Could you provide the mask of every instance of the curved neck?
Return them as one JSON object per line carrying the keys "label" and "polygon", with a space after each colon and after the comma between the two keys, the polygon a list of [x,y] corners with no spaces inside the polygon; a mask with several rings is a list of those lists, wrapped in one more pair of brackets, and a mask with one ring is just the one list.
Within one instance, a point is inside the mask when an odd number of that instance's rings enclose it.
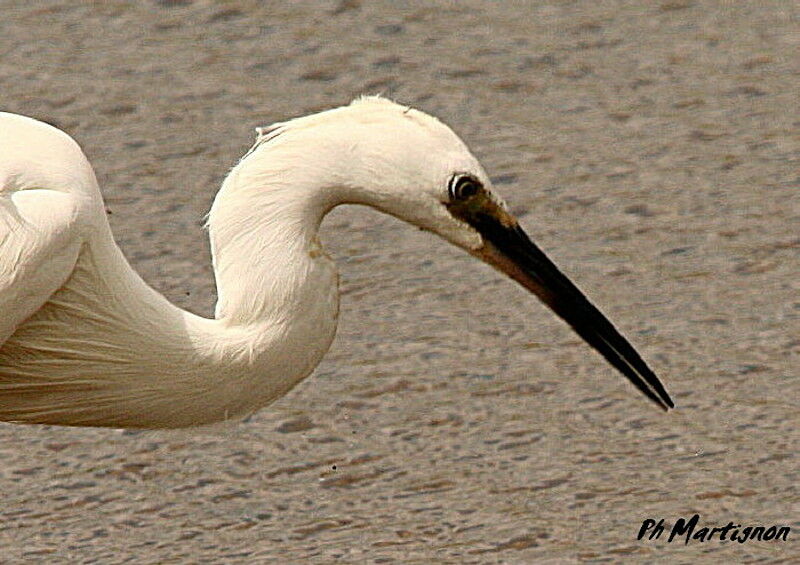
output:
{"label": "curved neck", "polygon": [[227,325],[236,325],[285,319],[298,309],[298,302],[308,298],[308,284],[312,283],[319,259],[326,260],[317,238],[320,222],[331,206],[306,173],[304,184],[297,181],[297,170],[264,167],[263,161],[254,166],[245,159],[231,171],[220,190],[209,214],[208,224],[218,296],[215,317]]}

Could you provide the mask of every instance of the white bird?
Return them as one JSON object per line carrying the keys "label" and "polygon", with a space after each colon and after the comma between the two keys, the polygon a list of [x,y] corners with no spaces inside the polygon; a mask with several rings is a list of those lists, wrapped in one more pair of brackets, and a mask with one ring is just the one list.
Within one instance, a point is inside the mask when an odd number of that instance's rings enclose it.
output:
{"label": "white bird", "polygon": [[323,217],[337,204],[366,204],[434,233],[499,269],[537,295],[645,394],[665,410],[675,406],[657,377],[613,326],[528,238],[493,190],[488,176],[460,138],[436,118],[378,97],[363,97],[346,106],[259,129],[256,143],[228,174],[211,208],[208,221],[218,296],[214,320],[178,309],[150,287],[133,270],[114,241],[93,170],[76,142],[62,131],[28,117],[0,112],[0,420],[22,423],[143,428],[185,427],[245,416],[279,398],[312,372],[332,343],[339,306],[337,268],[321,247],[317,233]]}

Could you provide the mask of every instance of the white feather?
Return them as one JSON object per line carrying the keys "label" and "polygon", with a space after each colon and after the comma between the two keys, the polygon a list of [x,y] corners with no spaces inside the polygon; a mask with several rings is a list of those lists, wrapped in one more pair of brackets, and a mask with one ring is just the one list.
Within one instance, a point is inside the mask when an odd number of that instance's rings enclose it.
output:
{"label": "white feather", "polygon": [[218,295],[215,319],[205,319],[178,309],[151,288],[134,272],[113,240],[93,171],[75,142],[61,131],[26,117],[0,113],[0,421],[123,427],[178,427],[202,424],[245,415],[280,397],[311,372],[328,349],[335,333],[338,310],[337,271],[318,243],[317,232],[323,217],[332,207],[344,203],[367,204],[428,229],[465,248],[474,249],[482,242],[477,233],[448,214],[442,204],[448,176],[454,171],[469,171],[488,184],[484,171],[457,136],[437,119],[377,97],[359,99],[349,106],[289,121],[260,131],[255,145],[226,178],[208,217]]}

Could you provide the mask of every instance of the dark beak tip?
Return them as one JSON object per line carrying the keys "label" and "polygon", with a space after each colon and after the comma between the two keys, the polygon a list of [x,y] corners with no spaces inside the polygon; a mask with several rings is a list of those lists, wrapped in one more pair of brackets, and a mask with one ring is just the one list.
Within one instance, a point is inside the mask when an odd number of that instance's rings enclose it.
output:
{"label": "dark beak tip", "polygon": [[570,325],[576,333],[597,351],[651,401],[667,412],[675,406],[663,384],[630,343],[613,325],[531,240],[519,225],[507,226],[490,214],[478,214],[468,219],[470,223],[481,235],[487,243],[479,256],[520,283],[539,298],[557,315]]}
{"label": "dark beak tip", "polygon": [[669,413],[671,410],[675,410],[676,408],[675,404],[671,397],[667,394],[657,396],[656,403],[665,413]]}

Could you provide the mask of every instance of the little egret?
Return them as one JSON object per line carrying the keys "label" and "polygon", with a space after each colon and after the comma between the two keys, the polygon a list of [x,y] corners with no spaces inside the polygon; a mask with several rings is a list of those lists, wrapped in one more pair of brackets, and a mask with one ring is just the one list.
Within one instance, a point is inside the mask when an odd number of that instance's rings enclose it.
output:
{"label": "little egret", "polygon": [[226,177],[209,213],[208,224],[218,296],[214,320],[178,309],[145,283],[130,266],[113,239],[94,172],[76,142],[60,130],[28,117],[0,112],[0,420],[9,422],[130,428],[171,428],[192,426],[245,416],[279,398],[312,372],[330,346],[335,333],[339,306],[337,270],[317,239],[321,219],[336,205],[352,203],[371,206],[436,234],[500,270],[535,294],[650,399],[666,410],[675,406],[661,383],[629,343],[531,241],[494,191],[484,170],[459,137],[436,118],[379,97],[362,97],[349,105],[258,129],[257,141]]}

